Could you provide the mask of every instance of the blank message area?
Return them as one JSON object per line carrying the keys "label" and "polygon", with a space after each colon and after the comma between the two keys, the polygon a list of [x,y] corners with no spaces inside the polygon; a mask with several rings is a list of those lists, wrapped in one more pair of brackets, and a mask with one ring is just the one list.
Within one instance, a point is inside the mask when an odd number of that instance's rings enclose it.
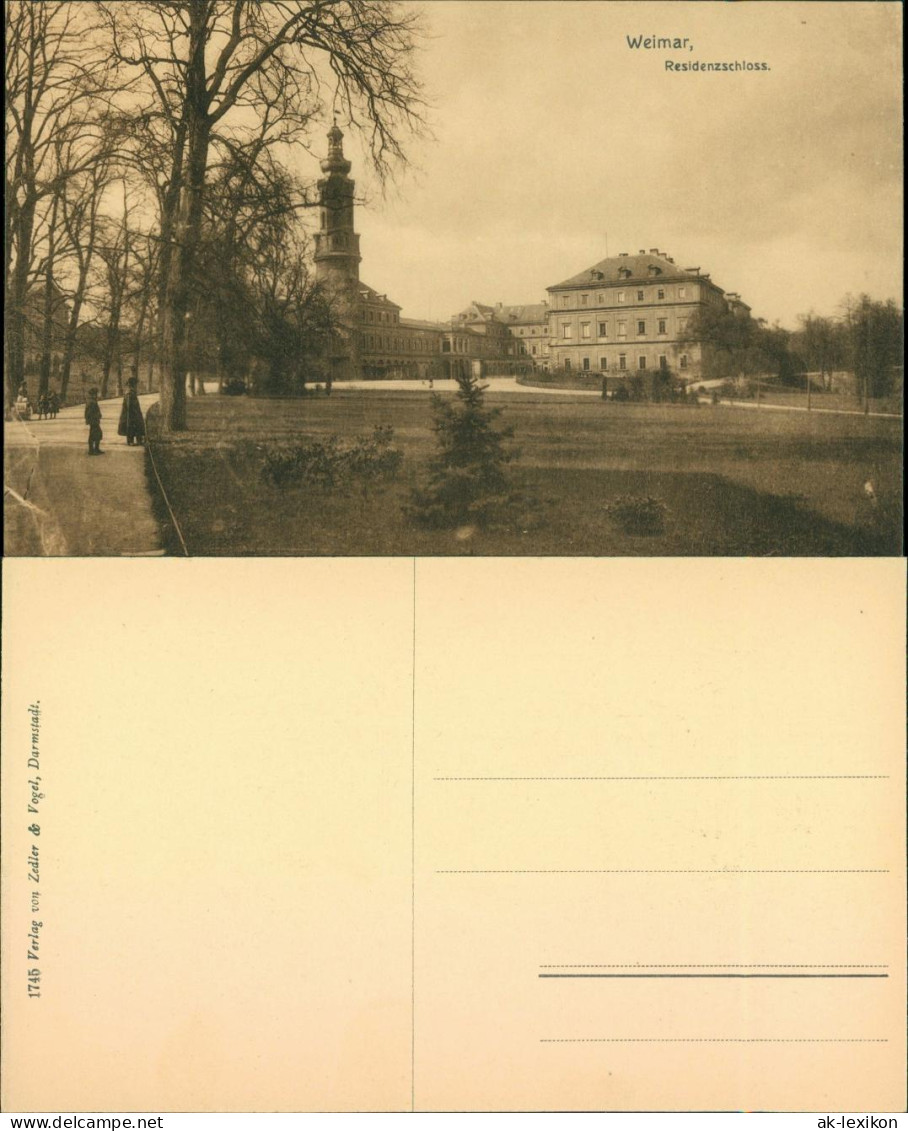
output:
{"label": "blank message area", "polygon": [[498,561],[468,577],[444,563],[419,562],[416,588],[414,1090],[417,1109],[886,1109],[903,1103],[904,892],[900,604],[873,563],[706,563],[590,562],[572,566],[569,586],[558,562]]}

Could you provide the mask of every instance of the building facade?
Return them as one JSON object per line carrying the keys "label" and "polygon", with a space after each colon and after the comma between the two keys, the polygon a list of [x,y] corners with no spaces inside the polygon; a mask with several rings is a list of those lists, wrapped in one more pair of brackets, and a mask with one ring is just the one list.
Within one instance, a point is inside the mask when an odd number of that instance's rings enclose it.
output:
{"label": "building facade", "polygon": [[693,315],[706,308],[749,310],[737,294],[728,295],[697,267],[679,268],[667,253],[652,249],[605,259],[577,275],[549,288],[548,332],[551,368],[599,372],[618,383],[631,377],[669,370],[685,381],[700,379],[707,345],[685,339]]}

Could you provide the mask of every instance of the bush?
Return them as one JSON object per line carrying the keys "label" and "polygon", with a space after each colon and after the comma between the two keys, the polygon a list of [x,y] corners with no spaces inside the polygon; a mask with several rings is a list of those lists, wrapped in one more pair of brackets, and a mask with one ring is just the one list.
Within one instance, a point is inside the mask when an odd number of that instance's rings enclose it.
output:
{"label": "bush", "polygon": [[610,519],[626,534],[652,536],[663,532],[668,508],[662,500],[652,496],[625,495],[617,498],[604,508]]}
{"label": "bush", "polygon": [[266,450],[260,475],[265,483],[283,489],[305,485],[329,490],[354,480],[365,482],[392,478],[399,469],[403,458],[401,450],[393,446],[394,434],[392,426],[376,426],[371,437],[359,437],[351,444],[342,446],[337,435],[332,435],[321,441],[315,441],[305,444],[277,446]]}

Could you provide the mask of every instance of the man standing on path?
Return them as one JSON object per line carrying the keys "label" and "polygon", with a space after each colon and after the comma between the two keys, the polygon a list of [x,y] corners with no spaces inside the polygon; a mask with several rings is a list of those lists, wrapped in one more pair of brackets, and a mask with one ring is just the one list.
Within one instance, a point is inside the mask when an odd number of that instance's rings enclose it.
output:
{"label": "man standing on path", "polygon": [[98,401],[98,387],[91,387],[85,409],[85,422],[89,426],[88,445],[88,455],[103,454],[100,450],[100,442],[103,436],[101,425],[102,414]]}

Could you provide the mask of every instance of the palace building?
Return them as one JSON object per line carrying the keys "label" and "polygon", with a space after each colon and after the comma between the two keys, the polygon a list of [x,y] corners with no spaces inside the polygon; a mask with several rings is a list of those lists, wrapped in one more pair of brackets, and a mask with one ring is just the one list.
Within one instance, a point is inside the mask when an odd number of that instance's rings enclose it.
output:
{"label": "palace building", "polygon": [[706,344],[685,341],[687,327],[694,313],[708,307],[750,312],[738,294],[727,294],[697,267],[679,268],[668,254],[653,248],[606,259],[561,283],[548,288],[549,302],[548,332],[551,368],[597,371],[619,382],[630,376],[670,369],[686,381],[701,378]]}
{"label": "palace building", "polygon": [[402,317],[400,306],[359,279],[360,239],[354,228],[354,182],[350,177],[351,164],[343,154],[343,133],[336,124],[328,133],[329,150],[320,167],[325,175],[319,182],[319,229],[315,236],[316,279],[332,297],[338,327],[328,360],[332,380],[391,377],[420,379],[450,377],[469,371],[482,375],[531,371],[533,354],[522,346],[521,338],[531,325],[541,336],[545,318],[537,314],[541,307],[489,307],[475,302],[446,323]]}
{"label": "palace building", "polygon": [[315,238],[316,279],[333,298],[337,324],[328,364],[332,379],[437,378],[472,372],[480,376],[529,373],[536,369],[562,369],[600,373],[613,385],[668,369],[687,381],[701,378],[706,344],[688,342],[684,334],[694,313],[707,307],[750,311],[737,294],[727,294],[697,267],[679,268],[668,254],[653,248],[602,260],[589,269],[548,288],[548,302],[518,306],[473,302],[445,323],[403,317],[400,306],[359,279],[360,239],[354,228],[354,181],[350,178],[351,162],[344,157],[342,132],[336,123],[328,133],[329,150],[321,166],[324,177],[318,181],[321,224]]}

